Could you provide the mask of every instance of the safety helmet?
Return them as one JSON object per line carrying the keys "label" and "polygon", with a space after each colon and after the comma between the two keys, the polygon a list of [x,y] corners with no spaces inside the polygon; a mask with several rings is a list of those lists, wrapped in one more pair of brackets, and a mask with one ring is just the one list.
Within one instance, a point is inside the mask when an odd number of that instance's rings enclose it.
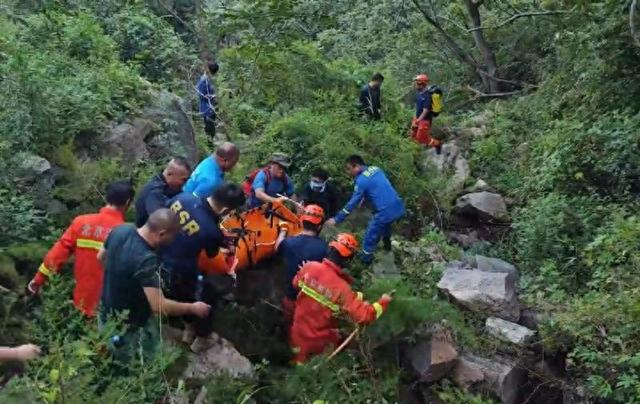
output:
{"label": "safety helmet", "polygon": [[418,74],[414,79],[415,82],[419,84],[427,84],[429,81],[429,79],[427,75],[425,74]]}
{"label": "safety helmet", "polygon": [[347,233],[339,233],[334,240],[329,243],[329,247],[333,247],[341,256],[345,258],[349,258],[353,256],[356,252],[359,246],[358,242],[356,238],[353,234]]}
{"label": "safety helmet", "polygon": [[320,225],[324,219],[324,210],[321,206],[311,204],[306,206],[303,213],[299,219],[303,222],[309,222],[316,225]]}

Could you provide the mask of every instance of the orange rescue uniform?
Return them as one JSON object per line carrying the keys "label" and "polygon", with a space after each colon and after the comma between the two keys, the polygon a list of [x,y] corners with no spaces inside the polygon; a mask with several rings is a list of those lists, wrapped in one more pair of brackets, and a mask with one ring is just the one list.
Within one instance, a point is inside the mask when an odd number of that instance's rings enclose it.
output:
{"label": "orange rescue uniform", "polygon": [[422,145],[429,147],[437,147],[441,145],[441,141],[432,137],[431,132],[432,121],[427,119],[421,120],[417,120],[417,118],[413,118],[412,127],[410,133],[411,138],[416,142]]}
{"label": "orange rescue uniform", "polygon": [[386,309],[388,302],[382,299],[372,304],[362,300],[362,294],[354,292],[351,288],[352,278],[337,265],[325,258],[322,262],[309,262],[305,264],[294,278],[293,284],[299,291],[295,307],[293,323],[290,332],[290,342],[294,355],[293,363],[304,363],[311,355],[321,353],[331,346],[336,346],[342,341],[339,333],[337,317],[340,313],[344,313],[357,324],[368,324],[377,319]]}
{"label": "orange rescue uniform", "polygon": [[124,223],[124,216],[121,211],[108,207],[104,207],[97,213],[77,216],[61,237],[48,252],[33,281],[40,286],[46,282],[47,278],[59,272],[63,264],[74,254],[75,255],[74,274],[76,284],[73,295],[74,305],[85,314],[90,317],[95,316],[95,311],[101,296],[103,281],[103,268],[97,258],[97,254],[112,229],[117,226]]}

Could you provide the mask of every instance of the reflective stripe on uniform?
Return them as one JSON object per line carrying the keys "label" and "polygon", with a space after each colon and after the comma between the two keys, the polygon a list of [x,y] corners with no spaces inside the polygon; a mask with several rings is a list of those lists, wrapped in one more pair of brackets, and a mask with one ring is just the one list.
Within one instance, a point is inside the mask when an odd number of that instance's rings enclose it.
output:
{"label": "reflective stripe on uniform", "polygon": [[340,308],[339,306],[331,301],[323,295],[307,285],[303,282],[299,282],[299,285],[301,292],[332,311],[333,312],[338,312]]}
{"label": "reflective stripe on uniform", "polygon": [[345,207],[343,210],[342,208],[342,212],[346,214],[347,215],[351,214],[350,213]]}
{"label": "reflective stripe on uniform", "polygon": [[383,313],[384,310],[381,304],[377,302],[376,302],[372,304],[372,305],[376,312],[376,319],[380,317]]}
{"label": "reflective stripe on uniform", "polygon": [[356,292],[356,299],[362,301],[364,297],[362,292]]}
{"label": "reflective stripe on uniform", "polygon": [[85,248],[99,250],[103,247],[103,242],[94,240],[86,239],[77,239],[76,244],[77,248]]}
{"label": "reflective stripe on uniform", "polygon": [[38,269],[38,271],[47,277],[51,277],[54,273],[54,272],[46,267],[44,263],[42,263]]}

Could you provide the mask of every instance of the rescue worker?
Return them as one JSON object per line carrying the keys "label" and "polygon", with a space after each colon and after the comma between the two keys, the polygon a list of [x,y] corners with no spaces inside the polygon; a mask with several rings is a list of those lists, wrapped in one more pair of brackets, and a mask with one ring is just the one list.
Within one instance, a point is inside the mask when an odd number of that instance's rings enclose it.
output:
{"label": "rescue worker", "polygon": [[318,205],[323,208],[325,215],[331,217],[337,213],[339,206],[339,196],[338,192],[329,180],[329,175],[327,171],[321,168],[317,168],[312,173],[309,181],[299,193],[300,202],[304,205],[313,204]]}
{"label": "rescue worker", "polygon": [[152,313],[168,316],[192,315],[205,318],[209,313],[211,306],[202,302],[185,303],[172,300],[165,297],[161,289],[160,270],[160,263],[156,250],[171,242],[180,230],[178,217],[168,209],[162,208],[153,212],[141,229],[127,223],[114,228],[97,256],[104,264],[105,276],[101,302],[100,324],[104,324],[108,317],[124,312],[128,312],[126,319],[127,327],[124,334],[113,336],[111,348],[117,361],[127,363],[140,348],[146,357],[151,357],[156,350],[159,337],[158,326],[149,321]]}
{"label": "rescue worker", "polygon": [[366,165],[362,157],[358,155],[352,155],[346,159],[346,169],[349,175],[355,179],[354,193],[344,208],[333,218],[327,221],[327,225],[334,225],[345,220],[348,215],[365,200],[371,204],[374,211],[374,214],[368,225],[364,239],[364,243],[361,256],[361,260],[366,264],[370,264],[373,260],[373,255],[378,243],[382,238],[385,249],[391,250],[391,225],[405,214],[404,204],[397,192],[387,178],[383,170],[378,167]]}
{"label": "rescue worker", "polygon": [[138,197],[135,202],[135,210],[136,216],[135,223],[138,228],[142,227],[146,222],[149,215],[158,209],[166,207],[167,201],[182,191],[183,186],[189,177],[191,172],[191,168],[187,160],[182,157],[173,157],[168,163],[162,173],[157,174],[148,182],[141,189]]}
{"label": "rescue worker", "polygon": [[[213,195],[205,199],[196,197],[192,194],[184,192],[169,201],[169,208],[180,217],[181,230],[172,243],[161,251],[162,262],[170,277],[169,295],[176,300],[188,302],[198,300],[213,304],[223,295],[231,291],[233,280],[228,276],[212,276],[199,278],[198,258],[203,249],[210,258],[215,257],[226,242],[220,223],[220,217],[245,204],[245,197],[241,188],[234,184],[228,183],[218,188]],[[206,318],[198,319],[191,317],[185,318],[186,326],[183,336],[183,342],[190,344],[193,351],[198,352],[207,348],[217,341],[212,335],[213,329],[213,310]],[[226,288],[226,293],[221,291]]]}
{"label": "rescue worker", "polygon": [[358,248],[357,239],[352,234],[340,233],[329,245],[327,256],[322,262],[309,262],[303,265],[293,281],[293,286],[299,290],[295,306],[294,318],[290,333],[290,343],[294,355],[293,362],[297,364],[306,362],[310,356],[324,352],[330,347],[339,345],[342,338],[339,333],[337,317],[345,313],[354,323],[364,325],[372,322],[381,316],[392,299],[390,295],[383,294],[377,302],[372,304],[362,299],[362,294],[354,292],[351,288],[352,278],[344,271],[350,264]]}
{"label": "rescue worker", "polygon": [[284,257],[286,269],[285,296],[282,304],[285,317],[289,323],[293,315],[293,312],[297,291],[293,286],[292,282],[300,267],[305,261],[320,261],[326,256],[328,244],[319,236],[325,218],[324,211],[319,205],[306,205],[300,219],[304,230],[298,235],[294,237],[286,238],[289,229],[286,222],[281,224],[278,238],[276,241],[276,251]]}
{"label": "rescue worker", "polygon": [[213,77],[219,70],[219,65],[215,62],[208,62],[202,75],[198,81],[195,88],[199,99],[199,112],[203,119],[205,132],[212,140],[215,138],[216,132],[216,127],[215,123],[216,119],[217,93],[211,81]]}
{"label": "rescue worker", "polygon": [[414,141],[427,147],[434,147],[439,154],[441,150],[441,142],[431,136],[431,131],[433,115],[431,110],[432,108],[432,101],[431,94],[428,89],[429,79],[426,74],[421,74],[413,78],[417,92],[415,100],[416,104],[416,111],[415,116],[412,121],[412,125],[410,135]]}
{"label": "rescue worker", "polygon": [[378,120],[381,118],[381,86],[384,80],[382,73],[375,73],[369,82],[361,88],[359,100],[359,109],[361,114],[369,119]]}
{"label": "rescue worker", "polygon": [[38,294],[48,278],[60,272],[61,268],[69,259],[71,255],[75,255],[74,271],[75,285],[73,296],[74,305],[88,317],[95,317],[95,311],[100,299],[103,283],[103,267],[97,259],[97,255],[112,229],[124,222],[124,214],[128,209],[134,196],[134,190],[130,181],[116,181],[108,185],[106,192],[106,206],[100,209],[99,213],[88,214],[77,216],[63,234],[48,252],[34,277],[29,283],[27,289],[32,294]]}
{"label": "rescue worker", "polygon": [[284,202],[285,198],[277,196],[280,194],[289,197],[293,195],[294,191],[294,185],[287,173],[287,170],[291,165],[289,156],[283,153],[273,153],[268,167],[258,172],[253,180],[251,188],[251,195],[249,203],[249,207],[253,208],[261,206],[263,203]]}
{"label": "rescue worker", "polygon": [[224,177],[225,173],[230,171],[234,168],[238,161],[241,153],[235,144],[228,142],[223,142],[212,155],[200,162],[191,175],[184,187],[184,191],[192,194],[199,198],[207,198],[214,194],[215,190],[224,183]]}

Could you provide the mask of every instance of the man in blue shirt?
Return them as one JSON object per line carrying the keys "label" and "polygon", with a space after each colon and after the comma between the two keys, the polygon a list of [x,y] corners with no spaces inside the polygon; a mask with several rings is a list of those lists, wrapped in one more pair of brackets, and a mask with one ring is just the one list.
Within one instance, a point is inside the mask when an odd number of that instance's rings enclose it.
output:
{"label": "man in blue shirt", "polygon": [[191,168],[187,160],[182,157],[174,157],[169,162],[162,173],[157,174],[148,182],[143,186],[135,203],[135,223],[137,228],[142,227],[146,222],[150,214],[159,209],[167,207],[167,201],[180,193],[191,172]]}
{"label": "man in blue shirt", "polygon": [[223,184],[224,180],[224,173],[232,170],[239,160],[240,152],[236,145],[229,142],[225,142],[216,149],[215,153],[200,162],[189,178],[183,189],[186,192],[191,193],[199,198],[207,198],[214,194],[215,190]]}
{"label": "man in blue shirt", "polygon": [[287,174],[287,170],[291,165],[289,156],[283,153],[274,153],[271,159],[268,167],[258,172],[253,181],[251,188],[251,196],[249,206],[253,208],[260,206],[264,203],[282,202],[286,199],[277,195],[279,194],[289,197],[294,194],[294,186],[293,182]]}
{"label": "man in blue shirt", "polygon": [[322,239],[319,236],[325,216],[323,208],[317,205],[307,205],[304,209],[304,211],[300,218],[304,230],[298,235],[294,237],[286,238],[288,230],[287,223],[281,223],[279,236],[276,242],[276,251],[284,257],[287,273],[285,285],[285,295],[282,305],[286,320],[288,321],[292,320],[293,313],[295,306],[295,302],[298,291],[293,285],[292,282],[302,264],[306,261],[316,261],[320,262],[326,255],[328,246],[326,242]]}
{"label": "man in blue shirt", "polygon": [[343,221],[365,199],[373,206],[374,214],[368,225],[364,240],[361,258],[365,264],[370,264],[373,260],[373,255],[378,243],[382,238],[386,248],[390,250],[391,224],[403,216],[405,212],[404,203],[381,169],[374,166],[367,166],[362,158],[357,155],[351,155],[346,161],[346,168],[349,175],[355,178],[355,186],[353,195],[344,208],[333,218],[327,221],[327,225],[334,225]]}
{"label": "man in blue shirt", "polygon": [[204,121],[205,133],[213,139],[215,138],[216,130],[215,125],[216,113],[215,108],[217,104],[217,98],[216,91],[211,82],[211,78],[218,72],[219,68],[218,64],[214,62],[208,63],[204,73],[200,78],[195,87],[199,100],[199,111]]}
{"label": "man in blue shirt", "polygon": [[[241,188],[234,184],[227,183],[218,188],[213,195],[205,199],[199,198],[190,193],[184,192],[169,201],[169,207],[180,219],[181,231],[170,245],[161,251],[161,259],[170,276],[170,295],[176,300],[189,302],[194,301],[202,301],[213,306],[221,295],[226,294],[220,291],[222,284],[233,284],[229,277],[215,277],[199,278],[198,258],[203,249],[209,257],[214,257],[225,243],[225,238],[219,224],[220,217],[244,204],[246,198]],[[211,338],[213,322],[213,312],[205,319],[185,318],[188,324],[183,338],[183,342],[190,342],[196,337],[191,346],[192,350],[197,352],[207,348],[215,341]]]}

